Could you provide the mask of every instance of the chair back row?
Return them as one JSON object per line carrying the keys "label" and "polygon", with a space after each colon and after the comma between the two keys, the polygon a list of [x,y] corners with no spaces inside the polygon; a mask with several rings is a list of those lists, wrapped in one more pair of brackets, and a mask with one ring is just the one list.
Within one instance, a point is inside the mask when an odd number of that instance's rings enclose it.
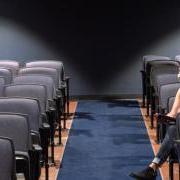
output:
{"label": "chair back row", "polygon": [[[55,124],[54,124],[56,116],[52,108],[53,103],[56,98],[57,94],[56,94],[63,83],[64,79],[64,68],[62,63],[57,61],[50,62],[48,61],[35,62],[27,63],[25,68],[20,68],[20,66],[17,62],[9,61],[0,61],[0,136],[4,136],[9,138],[13,140],[15,151],[15,155],[23,156],[27,160],[31,160],[28,162],[24,161],[27,166],[23,167],[28,170],[26,171],[21,167],[17,166],[16,170],[21,172],[22,170],[26,178],[27,179],[34,175],[39,176],[40,174],[36,168],[40,162],[38,157],[42,157],[45,162],[46,170],[46,179],[48,179],[48,146],[49,138],[52,145],[51,148],[51,156],[54,156],[54,131]],[[32,144],[34,144],[34,139],[36,144],[43,147],[43,156],[39,156],[34,159],[33,153],[28,153],[33,149]],[[48,127],[43,123],[50,124],[50,133],[44,130]],[[56,111],[59,111],[55,108],[58,106],[54,106]]]}

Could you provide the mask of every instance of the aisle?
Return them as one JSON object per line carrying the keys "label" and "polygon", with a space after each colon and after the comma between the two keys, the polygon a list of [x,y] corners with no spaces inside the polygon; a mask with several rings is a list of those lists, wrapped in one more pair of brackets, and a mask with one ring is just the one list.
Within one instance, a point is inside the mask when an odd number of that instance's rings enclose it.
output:
{"label": "aisle", "polygon": [[144,168],[151,160],[153,156],[153,152],[150,143],[141,114],[139,106],[136,101],[121,101],[115,100],[113,101],[80,101],[78,105],[70,134],[63,159],[63,168],[59,172],[57,180],[113,180],[120,179],[125,180],[132,179],[128,176],[131,171]]}

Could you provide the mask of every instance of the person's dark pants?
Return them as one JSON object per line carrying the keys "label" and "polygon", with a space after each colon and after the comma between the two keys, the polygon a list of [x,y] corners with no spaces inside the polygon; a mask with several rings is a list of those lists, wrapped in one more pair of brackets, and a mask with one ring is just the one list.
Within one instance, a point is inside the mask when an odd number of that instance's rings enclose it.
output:
{"label": "person's dark pants", "polygon": [[175,153],[176,157],[177,155],[177,148],[175,146],[174,140],[177,139],[177,134],[176,125],[170,125],[168,128],[164,139],[157,154],[152,162],[158,164],[160,166],[166,161],[168,157],[171,152]]}

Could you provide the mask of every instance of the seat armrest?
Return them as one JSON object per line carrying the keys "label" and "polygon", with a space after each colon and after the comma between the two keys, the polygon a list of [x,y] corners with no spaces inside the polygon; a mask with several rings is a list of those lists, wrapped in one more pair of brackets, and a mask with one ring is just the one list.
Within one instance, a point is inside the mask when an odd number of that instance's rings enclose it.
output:
{"label": "seat armrest", "polygon": [[50,131],[50,125],[47,123],[43,123],[42,127],[38,130],[40,130],[41,137],[43,134],[43,137],[49,137]]}
{"label": "seat armrest", "polygon": [[50,129],[50,125],[47,123],[43,123],[42,126],[43,129]]}
{"label": "seat armrest", "polygon": [[65,76],[64,81],[66,82],[70,80],[72,78],[69,76]]}
{"label": "seat armrest", "polygon": [[39,118],[42,118],[42,123],[47,123],[48,122],[47,115],[45,113],[41,113],[41,117]]}
{"label": "seat armrest", "polygon": [[55,107],[55,103],[53,99],[48,99],[48,106],[51,107]]}
{"label": "seat armrest", "polygon": [[165,116],[167,115],[161,114],[159,112],[158,116],[158,120],[159,122],[171,124],[171,125],[176,124],[176,119],[171,117]]}
{"label": "seat armrest", "polygon": [[56,101],[62,98],[62,95],[58,94],[60,95],[56,95],[56,98],[54,100]]}
{"label": "seat armrest", "polygon": [[173,141],[176,142],[174,143],[180,144],[180,139],[177,139]]}
{"label": "seat armrest", "polygon": [[58,90],[63,90],[67,87],[66,86],[65,84],[61,84],[58,88]]}
{"label": "seat armrest", "polygon": [[56,112],[56,109],[53,107],[49,107],[48,110],[47,114],[49,112]]}
{"label": "seat armrest", "polygon": [[37,144],[35,144],[31,145],[33,146],[33,150],[37,152],[42,152],[42,147],[41,146]]}
{"label": "seat armrest", "polygon": [[72,78],[69,76],[65,76],[64,80],[66,81]]}
{"label": "seat armrest", "polygon": [[32,142],[34,144],[40,144],[40,137],[39,132],[31,130],[30,134],[31,132],[31,136]]}

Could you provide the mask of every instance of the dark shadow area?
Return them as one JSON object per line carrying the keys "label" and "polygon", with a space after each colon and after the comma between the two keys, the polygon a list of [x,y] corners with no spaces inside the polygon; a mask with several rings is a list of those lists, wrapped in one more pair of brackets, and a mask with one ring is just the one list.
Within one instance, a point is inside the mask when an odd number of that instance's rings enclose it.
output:
{"label": "dark shadow area", "polygon": [[143,144],[148,144],[150,143],[147,134],[113,134],[108,137],[110,137],[114,138],[112,140],[114,145],[119,146],[125,143],[128,144],[138,144],[136,145]]}
{"label": "dark shadow area", "polygon": [[105,160],[109,161],[110,160],[112,161],[112,165],[113,169],[119,169],[129,166],[147,166],[147,162],[151,161],[152,159],[152,157],[150,156],[142,156],[139,155],[135,156],[116,156],[108,157],[98,158],[101,160]]}
{"label": "dark shadow area", "polygon": [[100,102],[108,103],[108,107],[112,108],[117,107],[125,107],[123,106],[130,107],[135,107],[139,108],[139,103],[138,105],[137,101],[131,101],[121,100],[115,99],[109,100],[103,99],[105,100],[100,100]]}
{"label": "dark shadow area", "polygon": [[85,119],[86,120],[94,120],[95,122],[95,119],[92,115],[92,113],[86,112],[75,112],[75,114],[74,119],[77,120]]}
{"label": "dark shadow area", "polygon": [[71,129],[70,132],[70,136],[82,136],[80,135],[84,136],[89,137],[89,138],[94,137],[92,133],[91,134],[91,130],[79,129]]}
{"label": "dark shadow area", "polygon": [[116,122],[119,121],[121,122],[122,121],[132,122],[130,121],[135,122],[138,121],[139,123],[141,118],[142,120],[142,116],[137,114],[136,112],[137,115],[122,114],[120,113],[118,114],[110,114],[100,115],[102,118],[105,117],[109,120],[108,121]]}

